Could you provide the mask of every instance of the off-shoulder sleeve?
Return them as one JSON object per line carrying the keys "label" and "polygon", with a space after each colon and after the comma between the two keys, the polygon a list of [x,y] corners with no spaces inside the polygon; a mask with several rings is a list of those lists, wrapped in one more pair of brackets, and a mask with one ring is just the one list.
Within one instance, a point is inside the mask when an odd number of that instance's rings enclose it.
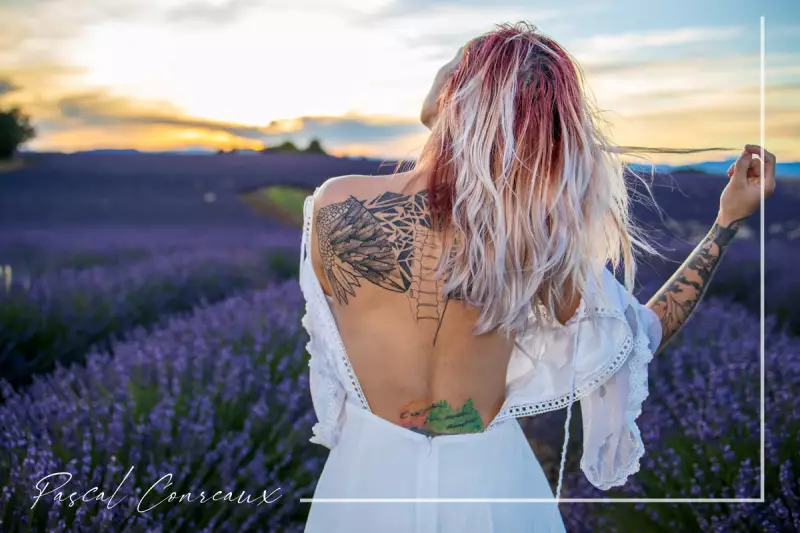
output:
{"label": "off-shoulder sleeve", "polygon": [[639,470],[640,460],[645,450],[636,421],[642,410],[642,405],[648,394],[648,366],[661,341],[662,329],[658,316],[649,308],[641,305],[634,297],[630,297],[624,314],[631,331],[633,342],[631,351],[625,362],[608,380],[582,398],[580,402],[583,424],[583,455],[581,461],[581,469],[593,485],[603,490],[624,484],[630,476]]}
{"label": "off-shoulder sleeve", "polygon": [[630,475],[638,470],[644,448],[636,421],[648,392],[648,365],[661,340],[661,326],[657,315],[628,294],[610,271],[604,270],[601,286],[593,286],[576,313],[566,324],[561,325],[554,318],[533,326],[517,337],[517,345],[511,356],[507,378],[507,402],[496,419],[534,415],[571,406],[575,402],[580,402],[583,424],[583,445],[582,470],[593,485],[604,490],[624,483]]}
{"label": "off-shoulder sleeve", "polygon": [[337,444],[340,431],[340,420],[342,416],[346,393],[331,362],[332,348],[335,344],[335,337],[330,320],[326,320],[327,304],[316,280],[309,254],[310,233],[312,224],[313,206],[313,194],[304,201],[304,221],[301,248],[299,283],[306,301],[306,307],[301,323],[309,335],[309,340],[305,348],[310,355],[309,364],[309,386],[314,410],[318,421],[312,428],[313,435],[309,441],[332,449]]}
{"label": "off-shoulder sleeve", "polygon": [[313,323],[313,315],[307,310],[302,321],[303,325],[310,334],[310,339],[306,347],[310,355],[309,364],[309,386],[314,410],[318,420],[312,428],[313,435],[309,441],[332,449],[337,444],[339,432],[339,418],[344,409],[345,393],[329,363],[324,345],[320,341],[320,333]]}

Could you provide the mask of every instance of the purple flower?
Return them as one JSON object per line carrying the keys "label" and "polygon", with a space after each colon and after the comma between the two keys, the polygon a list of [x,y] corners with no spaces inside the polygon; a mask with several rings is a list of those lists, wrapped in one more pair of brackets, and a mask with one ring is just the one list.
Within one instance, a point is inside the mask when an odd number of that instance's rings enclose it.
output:
{"label": "purple flower", "polygon": [[[292,531],[303,522],[308,505],[297,502],[300,497],[310,497],[324,462],[324,449],[308,443],[314,418],[307,380],[308,360],[304,347],[308,339],[299,327],[303,299],[296,282],[290,281],[199,308],[191,315],[173,317],[152,333],[135,329],[127,340],[113,343],[113,355],[98,351],[87,356],[85,366],[59,366],[50,374],[37,377],[24,391],[12,391],[6,383],[3,387],[5,401],[0,410],[0,479],[7,480],[0,495],[0,515],[8,517],[2,529],[14,530],[29,523],[43,524],[35,530],[100,531],[131,516],[126,531],[171,531],[181,527],[194,531]],[[164,474],[172,474],[172,488],[158,487],[156,502],[173,490],[181,494],[232,490],[237,497],[243,490],[256,497],[279,488],[283,496],[274,503],[257,506],[230,502],[166,503],[146,513],[137,512],[134,503]],[[95,486],[109,495],[122,481],[131,466],[135,467],[117,495],[127,497],[109,510],[104,502],[78,502],[70,513],[51,496],[42,496],[32,510],[37,484],[46,475],[64,471],[73,474],[67,489],[81,494]]]}
{"label": "purple flower", "polygon": [[[565,486],[568,497],[709,498],[760,498],[760,422],[759,321],[742,306],[720,299],[709,298],[704,300],[679,334],[664,351],[655,357],[650,369],[650,394],[639,421],[646,450],[641,469],[626,485],[609,493],[600,492],[590,485],[575,464],[566,477]],[[765,376],[766,382],[765,436],[766,452],[766,502],[738,504],[655,504],[638,507],[623,505],[572,505],[564,515],[571,531],[598,531],[601,523],[610,519],[613,525],[603,531],[638,532],[647,521],[679,531],[796,531],[800,520],[799,476],[792,463],[800,444],[798,401],[792,391],[800,389],[800,341],[777,328],[775,317],[767,317],[766,324]]]}

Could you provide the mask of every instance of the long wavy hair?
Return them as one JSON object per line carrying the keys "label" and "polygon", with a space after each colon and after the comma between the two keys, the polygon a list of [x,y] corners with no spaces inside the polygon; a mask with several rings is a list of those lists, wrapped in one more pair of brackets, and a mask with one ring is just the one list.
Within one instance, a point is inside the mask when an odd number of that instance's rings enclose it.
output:
{"label": "long wavy hair", "polygon": [[532,314],[538,320],[544,312],[555,317],[555,309],[578,294],[585,295],[592,277],[599,287],[603,268],[610,262],[615,273],[624,264],[624,285],[631,295],[636,272],[636,253],[661,255],[632,221],[622,154],[644,152],[688,153],[721,149],[679,150],[614,146],[602,131],[606,124],[599,117],[579,65],[564,48],[525,21],[513,25],[503,24],[465,44],[461,60],[439,94],[437,119],[415,167],[429,170],[427,193],[433,227],[445,232],[445,247],[436,267],[446,297],[458,297],[481,310],[475,334],[498,330],[509,334],[526,326]]}

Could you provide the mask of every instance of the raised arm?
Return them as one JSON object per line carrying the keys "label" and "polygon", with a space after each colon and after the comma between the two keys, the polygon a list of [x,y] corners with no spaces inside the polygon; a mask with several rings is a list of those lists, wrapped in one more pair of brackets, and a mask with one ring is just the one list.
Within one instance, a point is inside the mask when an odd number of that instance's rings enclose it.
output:
{"label": "raised arm", "polygon": [[463,56],[463,47],[461,47],[453,58],[438,71],[430,89],[424,100],[420,115],[420,120],[428,129],[432,129],[438,117],[439,107],[438,99],[443,88],[447,81],[457,68]]}
{"label": "raised arm", "polygon": [[[761,193],[761,161],[752,157],[762,152],[762,148],[755,145],[746,145],[743,152],[728,171],[729,182],[721,194],[719,214],[712,228],[675,273],[646,304],[659,316],[662,327],[662,339],[656,353],[660,351],[686,322],[704,295],[721,259],[743,220],[750,216],[760,205]],[[763,149],[764,165],[764,196],[770,196],[775,190],[775,156]]]}

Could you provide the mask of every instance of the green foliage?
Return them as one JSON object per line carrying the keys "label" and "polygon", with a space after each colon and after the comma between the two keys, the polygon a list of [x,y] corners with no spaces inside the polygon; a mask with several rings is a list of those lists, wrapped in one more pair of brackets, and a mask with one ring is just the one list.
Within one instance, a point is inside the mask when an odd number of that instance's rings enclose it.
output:
{"label": "green foliage", "polygon": [[[737,499],[754,499],[763,494],[764,502],[657,505],[621,504],[586,507],[567,517],[576,532],[613,531],[620,533],[702,531],[751,533],[797,531],[800,496],[797,480],[800,475],[796,460],[800,431],[795,398],[789,391],[797,389],[800,382],[800,367],[795,363],[800,343],[777,328],[774,316],[766,317],[763,367],[765,387],[762,401],[759,379],[759,320],[745,309],[725,299],[708,299],[663,355],[657,355],[650,366],[649,397],[638,420],[646,450],[641,470],[622,487],[606,493],[587,488],[588,482],[578,474],[566,483],[571,497]],[[764,484],[762,493],[759,455],[764,452]]]}
{"label": "green foliage", "polygon": [[300,149],[292,142],[287,140],[278,145],[267,147],[262,150],[262,153],[270,153],[279,152],[304,154],[302,153],[328,155],[322,147],[320,140],[316,138],[313,138],[306,149]]}
{"label": "green foliage", "polygon": [[[306,505],[295,503],[298,497],[310,497],[324,461],[323,448],[309,445],[311,400],[302,390],[310,356],[302,349],[308,339],[300,328],[297,293],[273,288],[271,292],[253,293],[210,307],[203,304],[189,316],[174,318],[149,336],[141,333],[105,352],[89,356],[89,367],[60,368],[35,384],[25,397],[12,396],[4,408],[1,429],[15,427],[15,438],[2,440],[0,459],[0,482],[10,496],[0,500],[1,531],[300,531],[309,511]],[[77,494],[97,486],[114,505],[87,499],[69,505],[67,488],[62,506],[45,500],[32,507],[33,477],[56,472],[70,472]],[[232,494],[232,500],[203,503],[201,489],[207,499],[216,490]],[[249,504],[243,497],[259,498],[263,493],[275,504]],[[167,499],[164,505],[157,505],[170,493],[191,495],[189,501]],[[65,422],[60,408],[71,414]],[[30,435],[30,440],[17,438],[19,434]],[[62,519],[62,529],[54,527]]]}
{"label": "green foliage", "polygon": [[31,139],[35,136],[35,130],[30,123],[30,118],[26,115],[18,108],[13,108],[9,110],[0,111],[0,159],[10,159],[14,154],[20,145]]}
{"label": "green foliage", "polygon": [[320,141],[314,137],[311,141],[305,151],[307,153],[313,153],[327,155],[327,154],[322,147]]}
{"label": "green foliage", "polygon": [[269,151],[280,152],[299,152],[300,150],[290,141],[285,141],[279,145],[272,147],[268,148]]}
{"label": "green foliage", "polygon": [[[297,277],[298,269],[296,253],[289,253],[283,250],[269,250],[267,254],[253,263],[233,264],[200,262],[179,276],[170,270],[149,272],[145,270],[147,281],[138,285],[137,280],[142,277],[136,265],[110,265],[109,270],[131,271],[130,279],[122,279],[110,293],[93,293],[81,285],[56,286],[49,302],[26,296],[28,289],[16,285],[9,290],[0,290],[0,374],[14,386],[28,384],[35,375],[49,372],[57,364],[65,365],[81,361],[92,346],[110,349],[111,342],[138,327],[149,329],[166,316],[189,311],[201,302],[211,303],[222,300],[237,292],[265,286],[271,280]],[[4,273],[0,278],[0,285],[5,279]]]}
{"label": "green foliage", "polygon": [[307,195],[306,191],[298,188],[286,186],[275,186],[269,187],[264,191],[268,200],[289,212],[297,214],[302,214],[305,199]]}
{"label": "green foliage", "polygon": [[267,260],[269,269],[277,280],[285,280],[297,278],[299,274],[299,266],[296,252],[279,252],[277,251],[270,254]]}

